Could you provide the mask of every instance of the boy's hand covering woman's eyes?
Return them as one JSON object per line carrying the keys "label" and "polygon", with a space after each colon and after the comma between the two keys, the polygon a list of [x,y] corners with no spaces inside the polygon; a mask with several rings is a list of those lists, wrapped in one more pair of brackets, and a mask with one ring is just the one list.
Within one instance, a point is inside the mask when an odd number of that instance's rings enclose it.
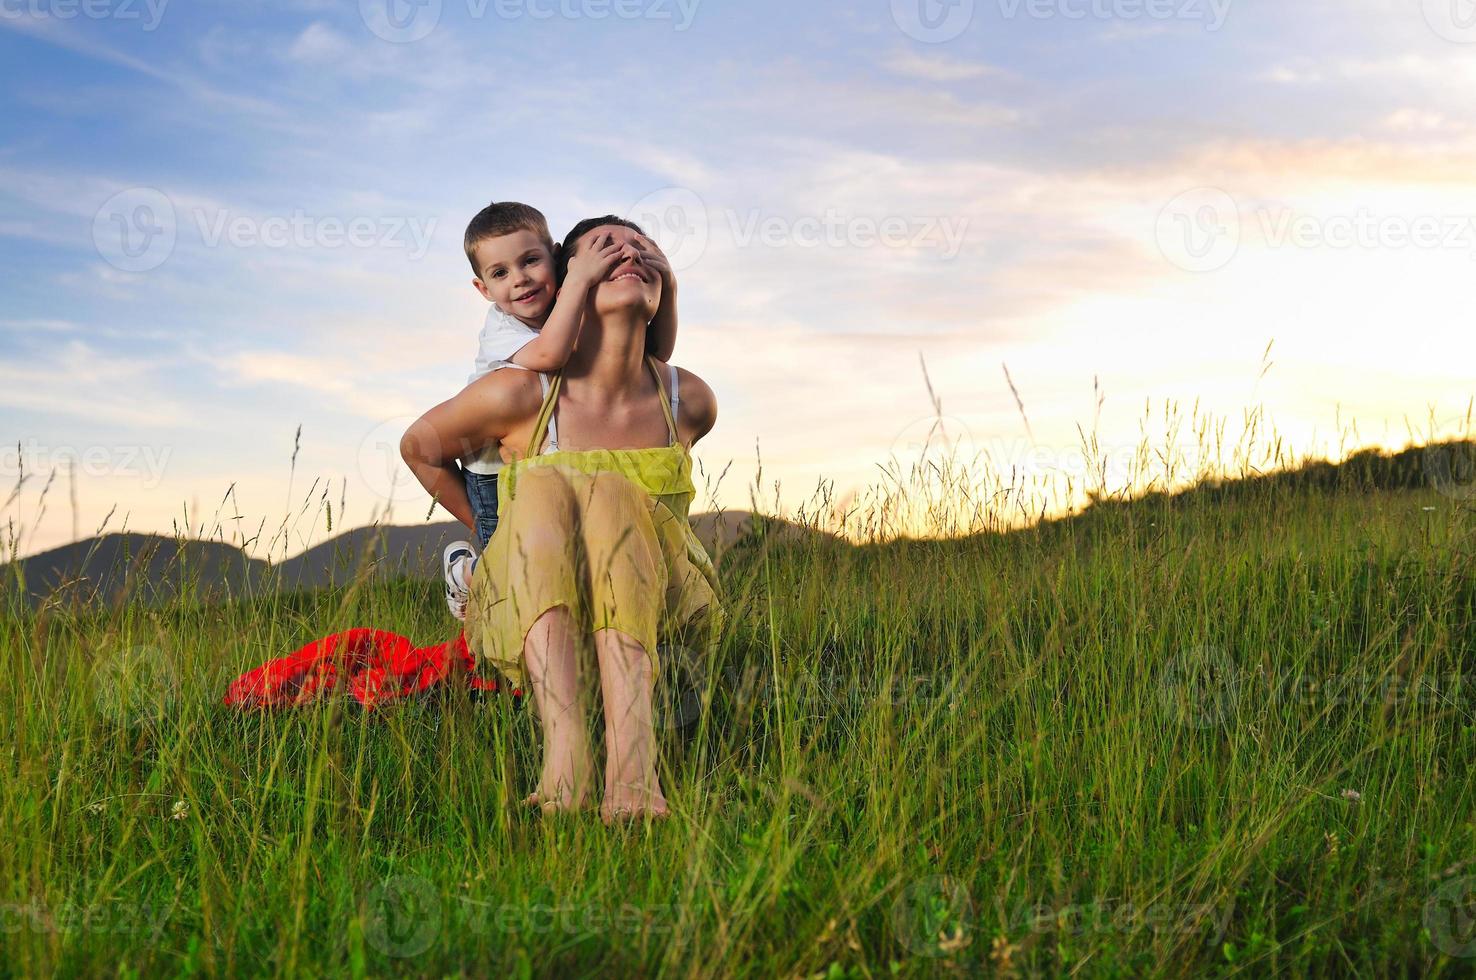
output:
{"label": "boy's hand covering woman's eyes", "polygon": [[642,257],[645,264],[656,270],[664,282],[669,283],[673,274],[669,261],[657,244],[647,236],[641,235],[636,240],[642,252]]}
{"label": "boy's hand covering woman's eyes", "polygon": [[565,284],[573,284],[578,287],[588,289],[605,278],[619,261],[623,247],[620,243],[615,242],[613,235],[606,234],[602,240],[598,240],[588,249],[577,252],[570,258],[567,269]]}

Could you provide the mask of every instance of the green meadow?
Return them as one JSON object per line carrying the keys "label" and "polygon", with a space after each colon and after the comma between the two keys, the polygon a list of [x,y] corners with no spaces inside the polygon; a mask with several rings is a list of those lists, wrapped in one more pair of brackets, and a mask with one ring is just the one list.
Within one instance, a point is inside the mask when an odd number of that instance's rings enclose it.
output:
{"label": "green meadow", "polygon": [[1453,447],[1202,484],[1180,493],[1100,498],[1082,513],[1008,530],[976,518],[992,487],[967,485],[930,465],[885,478],[951,537],[897,538],[874,526],[845,540],[818,533],[753,533],[719,559],[731,617],[714,663],[668,648],[659,699],[662,780],[674,814],[662,823],[606,827],[594,816],[537,816],[518,805],[538,773],[536,715],[504,696],[474,703],[460,690],[366,714],[334,699],[300,710],[245,715],[219,706],[229,677],[322,635],[369,624],[431,643],[454,634],[436,581],[368,581],[320,592],[28,604],[9,580],[0,625],[0,974],[19,976],[349,975],[690,977],[1469,975],[1476,971],[1476,594],[1471,457]]}

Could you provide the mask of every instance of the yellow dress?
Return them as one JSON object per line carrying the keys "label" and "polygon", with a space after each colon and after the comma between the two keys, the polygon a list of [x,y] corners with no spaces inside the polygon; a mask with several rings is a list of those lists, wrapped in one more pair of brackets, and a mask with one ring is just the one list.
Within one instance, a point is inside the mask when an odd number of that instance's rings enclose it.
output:
{"label": "yellow dress", "polygon": [[[647,364],[655,377],[670,435],[668,447],[558,451],[555,412],[563,376],[540,375],[546,392],[536,427],[524,458],[504,466],[499,475],[499,523],[473,575],[465,625],[469,649],[505,675],[516,690],[524,686],[522,656],[525,637],[538,618],[549,609],[563,604],[572,612],[578,636],[606,628],[619,629],[639,642],[651,657],[658,678],[657,637],[696,627],[682,638],[704,656],[714,654],[724,615],[714,566],[687,519],[694,492],[691,455],[679,439],[674,417],[676,372],[670,368],[673,394],[668,397],[657,362],[648,355]],[[546,432],[552,436],[549,450],[540,452]]]}

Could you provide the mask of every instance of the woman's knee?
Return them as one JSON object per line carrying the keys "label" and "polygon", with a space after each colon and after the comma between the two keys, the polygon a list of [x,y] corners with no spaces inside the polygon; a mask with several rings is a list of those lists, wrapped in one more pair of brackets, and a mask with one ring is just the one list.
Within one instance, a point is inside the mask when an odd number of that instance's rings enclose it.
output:
{"label": "woman's knee", "polygon": [[514,550],[532,556],[546,557],[567,551],[571,541],[577,533],[577,503],[572,487],[563,475],[551,470],[545,473],[535,469],[521,477],[517,498],[500,521],[505,524],[512,524],[516,541]]}
{"label": "woman's knee", "polygon": [[545,650],[566,643],[575,631],[572,613],[567,604],[559,604],[550,607],[537,617],[528,629],[524,637],[524,653],[541,649]]}

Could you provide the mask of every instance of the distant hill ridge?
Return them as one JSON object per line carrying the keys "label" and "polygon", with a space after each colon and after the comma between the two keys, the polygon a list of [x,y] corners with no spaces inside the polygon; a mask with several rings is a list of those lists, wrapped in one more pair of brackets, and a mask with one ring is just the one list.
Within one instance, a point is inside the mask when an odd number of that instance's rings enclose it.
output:
{"label": "distant hill ridge", "polygon": [[[65,546],[0,567],[0,594],[22,581],[28,603],[58,593],[109,601],[125,595],[166,599],[184,586],[206,597],[232,597],[277,588],[310,590],[349,583],[363,570],[368,576],[439,578],[441,553],[447,543],[470,536],[459,523],[445,522],[418,526],[383,526],[349,530],[275,566],[222,542],[177,539],[149,534],[109,534]],[[1227,480],[1208,481],[1174,492],[1157,492],[1130,500],[1096,497],[1083,512],[1047,522],[1073,521],[1154,499],[1194,496],[1212,503],[1243,498],[1252,494],[1307,490],[1342,492],[1437,490],[1461,499],[1476,500],[1476,441],[1447,441],[1388,454],[1378,449],[1361,450],[1339,464],[1319,460],[1297,468]],[[692,522],[698,537],[713,556],[763,540],[794,542],[835,536],[790,521],[734,510],[693,515]]]}
{"label": "distant hill ridge", "polygon": [[[276,565],[250,556],[234,545],[216,541],[186,540],[145,533],[114,533],[76,542],[0,567],[0,590],[21,582],[28,603],[59,593],[108,602],[125,595],[164,600],[186,588],[201,595],[226,598],[252,594],[275,588],[312,590],[349,583],[361,574],[379,578],[438,578],[444,545],[471,535],[456,521],[414,526],[382,526],[351,529]],[[700,540],[714,556],[768,536],[791,540],[820,533],[785,520],[732,510],[694,515],[691,522]]]}

